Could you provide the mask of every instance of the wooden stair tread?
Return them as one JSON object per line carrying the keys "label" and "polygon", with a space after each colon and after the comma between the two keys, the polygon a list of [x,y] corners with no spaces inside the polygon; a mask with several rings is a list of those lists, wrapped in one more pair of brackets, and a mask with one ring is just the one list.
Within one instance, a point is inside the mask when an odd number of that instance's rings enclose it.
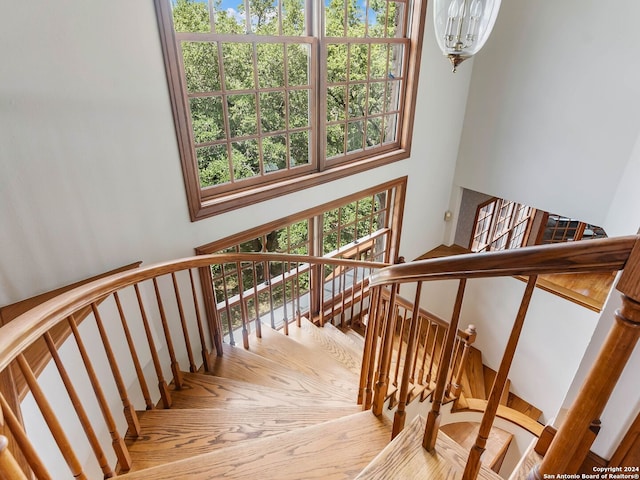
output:
{"label": "wooden stair tread", "polygon": [[[357,395],[358,376],[328,353],[329,347],[325,345],[303,345],[281,333],[266,326],[262,327],[262,338],[251,338],[249,351],[268,359],[287,366],[321,381],[352,392],[355,399]],[[289,329],[299,328],[292,325]]]}
{"label": "wooden stair tread", "polygon": [[278,389],[238,380],[198,373],[183,372],[184,386],[179,390],[171,390],[172,409],[205,408],[234,408],[267,406],[274,407],[281,406],[316,407],[331,407],[347,405],[353,405],[353,399],[347,400],[340,398],[328,398],[326,394],[316,395],[309,392],[301,392]]}
{"label": "wooden stair tread", "polygon": [[301,318],[301,328],[294,325],[289,326],[289,338],[301,344],[311,348],[322,347],[325,353],[329,355],[354,374],[359,377],[362,361],[362,349],[358,349],[351,341],[344,338],[344,334],[334,327],[328,324],[323,327],[318,327],[305,318]]}
{"label": "wooden stair tread", "polygon": [[297,407],[257,408],[237,408],[226,410],[215,409],[159,410],[143,411],[138,413],[142,436],[135,438],[127,437],[126,442],[133,461],[133,470],[140,470],[210,452],[233,444],[258,438],[265,438],[357,413],[361,410],[357,405],[349,406],[314,408],[301,409]]}
{"label": "wooden stair tread", "polygon": [[[494,370],[484,365],[485,391],[488,397],[489,393],[491,392],[494,381],[497,374]],[[508,400],[509,396],[511,382],[508,378],[507,380],[500,400],[500,404],[507,405]]]}
{"label": "wooden stair tread", "polygon": [[[513,439],[513,434],[497,427],[493,427],[486,442],[485,450],[482,456],[483,463],[496,472],[498,472],[506,455],[506,452]],[[441,426],[440,430],[461,446],[468,452],[474,446],[479,430],[480,422],[457,422]]]}
{"label": "wooden stair tread", "polygon": [[[468,452],[442,432],[438,433],[436,447],[433,452],[426,451],[422,446],[422,438],[425,427],[425,419],[418,416],[357,476],[355,480],[400,480],[417,478],[447,480],[460,479],[468,456]],[[501,480],[501,476],[482,465],[478,478],[484,480]]]}
{"label": "wooden stair tread", "polygon": [[329,480],[352,479],[387,444],[390,434],[390,421],[385,418],[378,418],[366,411],[313,426],[266,438],[258,439],[176,462],[122,475],[121,479],[136,480],[166,480],[178,478],[203,479],[219,478],[244,480],[252,478],[275,478],[283,480],[325,479]]}
{"label": "wooden stair tread", "polygon": [[[503,405],[499,405],[497,411],[497,416],[518,425],[539,437],[544,429],[544,426],[523,413]],[[466,406],[467,404],[466,410],[481,412],[485,412],[487,401],[482,399],[469,398],[465,398]]]}
{"label": "wooden stair tread", "polygon": [[322,383],[299,372],[250,352],[246,351],[241,347],[233,347],[223,343],[223,357],[212,356],[212,375],[240,380],[268,387],[304,394],[310,393],[318,398],[335,399],[342,399],[348,401],[354,401],[355,397],[351,391],[346,391],[338,387]]}
{"label": "wooden stair tread", "polygon": [[345,347],[350,348],[357,353],[361,354],[364,349],[364,338],[349,327],[341,328],[337,327],[330,323],[326,323],[322,328],[335,339],[345,345]]}
{"label": "wooden stair tread", "polygon": [[487,399],[485,388],[484,368],[481,351],[472,346],[469,351],[465,368],[465,374],[462,378],[462,390],[467,398]]}
{"label": "wooden stair tread", "polygon": [[537,422],[542,414],[542,411],[524,400],[516,395],[510,392],[506,405],[509,407],[522,413],[526,415],[532,419]]}

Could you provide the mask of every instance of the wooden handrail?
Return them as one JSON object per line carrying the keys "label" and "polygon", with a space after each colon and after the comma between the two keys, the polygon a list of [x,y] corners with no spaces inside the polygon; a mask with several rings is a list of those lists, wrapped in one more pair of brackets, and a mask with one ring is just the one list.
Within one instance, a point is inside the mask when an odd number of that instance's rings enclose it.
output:
{"label": "wooden handrail", "polygon": [[262,253],[233,253],[204,255],[175,260],[112,275],[80,286],[47,301],[20,315],[8,324],[2,327],[2,335],[0,335],[0,370],[4,369],[27,347],[38,339],[53,326],[63,321],[71,314],[121,289],[151,278],[186,269],[205,267],[218,263],[265,261],[281,261],[320,264],[327,263],[338,265],[377,269],[387,265],[383,263],[308,256]]}
{"label": "wooden handrail", "polygon": [[389,266],[372,275],[370,279],[370,286],[393,283],[470,278],[479,278],[522,275],[527,276],[550,273],[593,272],[609,272],[623,269],[638,236],[620,237],[538,246],[533,246],[510,250],[456,255],[449,257],[436,258]]}
{"label": "wooden handrail", "polygon": [[553,440],[541,464],[529,474],[529,479],[542,479],[552,472],[576,473],[569,470],[569,464],[581,444],[574,440],[583,436],[593,420],[600,417],[640,337],[640,239],[637,239],[629,257],[628,264],[621,276],[616,288],[622,295],[622,307],[616,312],[614,322],[573,404]]}

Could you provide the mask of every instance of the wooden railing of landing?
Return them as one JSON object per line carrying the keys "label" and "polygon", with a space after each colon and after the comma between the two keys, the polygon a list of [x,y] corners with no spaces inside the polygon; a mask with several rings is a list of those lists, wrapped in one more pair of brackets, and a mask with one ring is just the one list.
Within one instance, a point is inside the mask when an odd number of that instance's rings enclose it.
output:
{"label": "wooden railing of landing", "polygon": [[[170,408],[172,403],[170,384],[181,389],[183,371],[209,370],[210,355],[222,356],[222,342],[238,330],[247,348],[251,329],[259,336],[261,322],[269,311],[278,310],[278,322],[286,326],[303,315],[330,320],[331,316],[368,310],[368,288],[364,279],[385,264],[374,262],[275,254],[224,254],[199,256],[113,274],[61,293],[24,313],[0,328],[0,378],[19,375],[31,394],[72,476],[80,479],[88,477],[74,442],[82,442],[106,479],[131,468],[131,458],[118,425],[126,423],[127,435],[134,437],[141,434],[133,398],[138,396],[146,409],[157,408],[154,399],[160,397],[159,408]],[[7,401],[8,395],[0,394],[0,478],[20,478],[13,474],[17,464],[28,478],[48,479],[60,476],[50,472],[38,449],[42,444],[39,438],[30,437],[23,424],[20,407]],[[47,352],[60,381],[60,387],[50,396],[38,381],[38,372],[24,354],[36,343]],[[200,278],[211,274],[211,265],[236,265],[235,277],[227,276],[224,293],[201,288]],[[61,419],[67,415],[70,406],[85,438],[70,440]],[[70,357],[59,353],[60,342],[55,341],[51,332],[58,331],[61,325],[69,331],[68,345],[75,353]],[[107,445],[99,439],[96,426],[100,420],[90,417],[85,402],[98,405],[103,424],[97,428],[108,431]],[[121,414],[112,410],[107,385],[114,385],[122,406]],[[155,378],[150,382],[144,373],[145,361],[153,369]],[[99,343],[85,338],[89,327],[98,336]],[[279,275],[259,278],[263,272],[277,271]],[[0,393],[8,385],[16,387],[15,381],[1,383]],[[66,401],[60,404],[61,391],[66,391]],[[109,463],[109,456],[117,458],[117,466]],[[100,372],[110,371],[110,378],[101,377]],[[85,319],[79,329],[79,316]],[[10,397],[18,398],[15,390]]]}
{"label": "wooden railing of landing", "polygon": [[[457,279],[459,283],[455,304],[441,359],[441,364],[432,397],[432,407],[427,417],[423,446],[430,451],[434,449],[440,418],[440,408],[446,391],[448,365],[453,355],[454,342],[467,279],[505,276],[523,276],[529,279],[496,375],[475,443],[469,453],[462,480],[475,480],[481,467],[481,457],[493,424],[522,329],[538,275],[548,273],[591,272],[607,272],[623,270],[616,288],[622,295],[623,306],[616,315],[616,320],[582,388],[562,425],[555,436],[542,462],[530,474],[531,480],[541,480],[546,474],[571,473],[568,466],[576,464],[576,457],[587,454],[590,445],[575,439],[586,437],[592,422],[600,416],[640,335],[640,236],[626,237],[530,247],[506,251],[452,256],[390,266],[373,275],[369,283],[374,302],[370,321],[383,323],[386,332],[391,332],[397,316],[383,305],[382,289],[390,289],[392,299],[400,284],[415,283],[417,303],[422,282]],[[376,403],[381,401],[389,381],[389,369],[378,369],[373,395],[374,413],[381,411]],[[386,362],[390,349],[391,335],[383,335],[379,345],[372,344],[371,348]],[[406,392],[409,380],[403,376],[400,392]],[[364,357],[367,362],[377,355],[371,352]],[[367,340],[375,342],[378,338],[367,335]]]}

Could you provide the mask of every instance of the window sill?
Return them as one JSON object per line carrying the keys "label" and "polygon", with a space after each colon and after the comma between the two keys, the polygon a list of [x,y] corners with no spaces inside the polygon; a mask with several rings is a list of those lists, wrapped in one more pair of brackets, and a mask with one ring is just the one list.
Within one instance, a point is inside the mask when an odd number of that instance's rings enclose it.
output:
{"label": "window sill", "polygon": [[210,198],[201,198],[198,191],[189,199],[191,221],[198,221],[218,214],[237,209],[284,195],[356,174],[408,158],[410,154],[409,149],[401,149],[372,158],[355,161],[348,164],[334,166],[329,169],[283,180],[267,185],[248,188],[232,193]]}

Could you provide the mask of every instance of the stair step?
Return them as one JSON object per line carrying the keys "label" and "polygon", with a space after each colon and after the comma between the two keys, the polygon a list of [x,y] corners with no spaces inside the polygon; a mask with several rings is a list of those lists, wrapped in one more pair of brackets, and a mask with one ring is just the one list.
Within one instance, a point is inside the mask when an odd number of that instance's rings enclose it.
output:
{"label": "stair step", "polygon": [[337,340],[344,344],[346,348],[350,348],[359,355],[361,355],[364,349],[364,338],[359,334],[350,328],[349,327],[341,328],[337,327],[330,323],[326,323],[323,328]]}
{"label": "stair step", "polygon": [[362,360],[362,350],[344,334],[335,327],[327,323],[324,327],[318,327],[304,317],[301,322],[301,328],[294,325],[289,326],[289,337],[299,343],[312,348],[322,347],[322,349],[350,371],[359,377]]}
{"label": "stair step", "polygon": [[311,406],[320,407],[335,407],[354,404],[353,400],[328,398],[326,394],[316,395],[306,392],[291,391],[272,388],[239,380],[198,373],[183,372],[184,386],[179,390],[171,390],[172,402],[171,409],[206,408],[267,407],[288,406],[307,407]]}
{"label": "stair step", "polygon": [[462,388],[465,395],[468,398],[487,399],[485,388],[484,369],[482,361],[482,356],[481,351],[474,347],[470,347],[465,370],[465,374],[462,379]]}
{"label": "stair step", "polygon": [[232,445],[254,439],[269,437],[360,412],[360,407],[349,406],[313,408],[309,407],[302,409],[295,407],[259,408],[205,409],[159,410],[143,411],[138,413],[142,435],[136,438],[127,437],[126,441],[133,463],[132,472],[206,453]]}
{"label": "stair step", "polygon": [[234,347],[223,343],[223,357],[212,356],[212,375],[240,380],[272,388],[280,389],[305,395],[309,394],[322,399],[339,399],[354,402],[356,398],[352,391],[347,391],[332,385],[321,383],[316,380],[285,366],[245,350],[241,347]]}
{"label": "stair step", "polygon": [[[425,419],[418,416],[357,476],[355,480],[400,480],[418,478],[444,480],[453,480],[461,477],[468,456],[468,452],[442,432],[438,433],[436,447],[433,452],[428,452],[422,446],[422,438],[425,427]],[[484,480],[501,480],[501,476],[482,465],[477,478]]]}
{"label": "stair step", "polygon": [[[484,368],[485,390],[487,397],[491,391],[495,378],[497,374],[494,370],[490,368],[485,365]],[[507,405],[511,383],[509,379],[507,379],[503,392],[501,397],[500,404]]]}
{"label": "stair step", "polygon": [[[495,472],[498,473],[501,467],[508,449],[513,439],[513,434],[499,428],[493,427],[486,442],[485,451],[482,456],[482,462]],[[457,422],[441,426],[441,431],[443,432],[467,451],[469,451],[474,445],[479,431],[480,423],[476,422]]]}
{"label": "stair step", "polygon": [[[328,345],[317,345],[309,344],[303,345],[281,333],[264,325],[262,329],[262,338],[251,338],[249,351],[286,366],[318,380],[353,393],[353,398],[357,398],[357,389],[359,377],[327,352],[333,349]],[[289,329],[299,328],[293,325]]]}
{"label": "stair step", "polygon": [[[499,405],[497,411],[497,416],[522,427],[538,437],[542,434],[544,427],[543,425],[535,421],[530,417],[519,411],[503,405]],[[488,401],[480,399],[466,398],[466,410],[481,412],[485,412]],[[457,409],[456,412],[465,411],[461,409]]]}
{"label": "stair step", "polygon": [[166,480],[178,478],[203,479],[215,478],[244,480],[252,478],[276,478],[280,480],[298,480],[313,479],[334,480],[351,479],[365,466],[369,463],[388,442],[390,435],[390,421],[385,418],[378,418],[366,411],[313,426],[221,449],[202,455],[120,476],[124,480]]}
{"label": "stair step", "polygon": [[507,402],[507,406],[522,413],[526,415],[535,421],[538,421],[542,413],[542,411],[524,400],[516,395],[510,392]]}

